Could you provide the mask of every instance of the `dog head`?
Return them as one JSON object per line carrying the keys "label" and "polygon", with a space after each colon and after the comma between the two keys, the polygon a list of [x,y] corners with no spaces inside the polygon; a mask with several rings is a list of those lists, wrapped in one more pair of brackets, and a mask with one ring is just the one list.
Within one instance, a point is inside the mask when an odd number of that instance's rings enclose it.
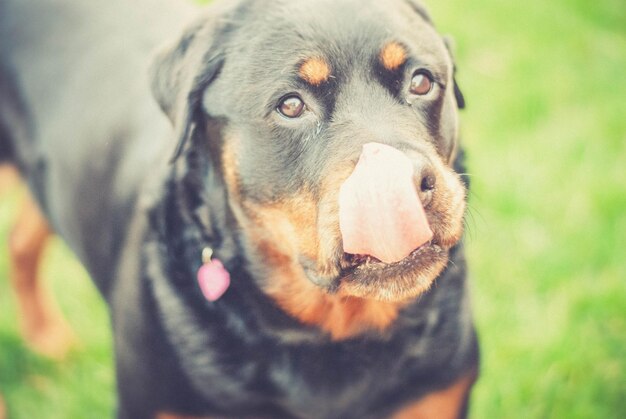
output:
{"label": "dog head", "polygon": [[179,140],[178,154],[201,148],[223,181],[225,198],[238,226],[239,238],[251,272],[261,288],[289,312],[305,320],[311,308],[312,295],[402,303],[425,292],[447,264],[449,249],[461,239],[466,192],[458,174],[452,169],[457,149],[457,114],[464,101],[454,79],[454,63],[442,37],[437,33],[424,9],[413,0],[344,0],[317,0],[304,2],[231,0],[216,4],[172,46],[163,50],[155,60],[153,86],[155,96],[174,124]]}

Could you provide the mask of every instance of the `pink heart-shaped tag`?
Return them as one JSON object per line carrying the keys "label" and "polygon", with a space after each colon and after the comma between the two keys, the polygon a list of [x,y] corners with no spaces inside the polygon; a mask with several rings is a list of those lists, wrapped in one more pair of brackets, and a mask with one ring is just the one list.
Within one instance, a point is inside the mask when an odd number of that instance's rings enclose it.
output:
{"label": "pink heart-shaped tag", "polygon": [[212,259],[211,261],[202,265],[198,271],[197,276],[199,285],[203,294],[207,300],[213,302],[219,299],[227,290],[230,284],[230,275],[221,262],[217,259]]}

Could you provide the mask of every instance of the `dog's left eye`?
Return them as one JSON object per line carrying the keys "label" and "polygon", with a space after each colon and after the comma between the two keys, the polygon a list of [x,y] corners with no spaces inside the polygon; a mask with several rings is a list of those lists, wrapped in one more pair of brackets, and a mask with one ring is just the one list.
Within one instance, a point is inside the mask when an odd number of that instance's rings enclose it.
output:
{"label": "dog's left eye", "polygon": [[410,86],[410,92],[416,95],[423,96],[427,94],[432,90],[433,86],[433,80],[432,76],[425,71],[417,71],[413,76]]}
{"label": "dog's left eye", "polygon": [[278,105],[277,110],[280,114],[288,118],[298,118],[303,114],[306,107],[304,103],[300,97],[296,95],[290,95],[281,100],[280,104]]}

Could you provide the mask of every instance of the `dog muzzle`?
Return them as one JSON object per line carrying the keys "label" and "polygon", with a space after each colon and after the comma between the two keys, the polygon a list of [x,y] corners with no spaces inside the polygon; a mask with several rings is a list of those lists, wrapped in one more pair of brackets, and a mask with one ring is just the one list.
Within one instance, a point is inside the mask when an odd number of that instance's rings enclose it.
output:
{"label": "dog muzzle", "polygon": [[418,195],[414,177],[414,166],[410,159],[402,152],[390,146],[378,143],[369,143],[364,145],[359,160],[352,173],[341,186],[339,197],[339,219],[344,251],[350,254],[371,256],[385,263],[399,262],[418,248],[430,241],[433,236],[422,204]]}

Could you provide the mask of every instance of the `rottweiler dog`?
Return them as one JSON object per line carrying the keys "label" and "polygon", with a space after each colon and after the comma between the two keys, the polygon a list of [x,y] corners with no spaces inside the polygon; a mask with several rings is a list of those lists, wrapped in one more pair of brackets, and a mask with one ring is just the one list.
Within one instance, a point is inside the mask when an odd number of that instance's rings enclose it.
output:
{"label": "rottweiler dog", "polygon": [[37,202],[23,212],[11,239],[14,278],[26,318],[53,337],[59,333],[34,278],[41,249],[50,231],[60,235],[84,264],[109,307],[114,339],[119,418],[219,417],[224,418],[465,418],[469,394],[478,372],[478,345],[469,307],[462,237],[467,188],[458,136],[458,111],[465,103],[454,78],[454,64],[444,39],[437,33],[424,7],[415,0],[221,0],[205,8],[176,0],[110,0],[102,3],[73,0],[0,0],[0,158],[17,166]]}

